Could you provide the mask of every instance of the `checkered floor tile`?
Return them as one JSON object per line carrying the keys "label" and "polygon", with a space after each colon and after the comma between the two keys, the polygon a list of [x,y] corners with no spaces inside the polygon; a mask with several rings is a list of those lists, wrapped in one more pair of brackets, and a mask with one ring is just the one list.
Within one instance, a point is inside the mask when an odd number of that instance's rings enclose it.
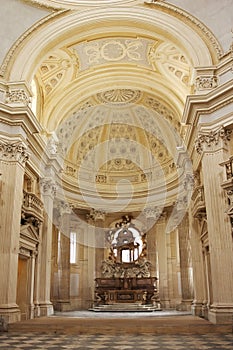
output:
{"label": "checkered floor tile", "polygon": [[131,350],[129,349],[137,350],[141,349],[146,350],[164,349],[175,350],[181,350],[194,349],[192,350],[211,349],[217,350],[226,349],[233,350],[233,334],[216,334],[194,335],[153,335],[149,334],[131,335],[133,334],[116,336],[110,335],[104,335],[100,334],[94,335],[57,335],[45,334],[27,333],[23,335],[5,332],[7,333],[0,333],[0,350],[11,350],[15,349],[22,350],[35,350],[39,349],[48,350],[61,350],[65,349],[86,350],[90,349],[107,350]]}

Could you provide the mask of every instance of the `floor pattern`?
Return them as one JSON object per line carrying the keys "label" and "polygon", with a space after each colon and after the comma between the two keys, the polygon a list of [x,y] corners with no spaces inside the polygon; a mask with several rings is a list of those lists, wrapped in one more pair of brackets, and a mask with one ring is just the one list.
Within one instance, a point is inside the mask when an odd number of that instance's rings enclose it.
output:
{"label": "floor pattern", "polygon": [[39,349],[48,350],[61,350],[65,349],[86,350],[90,349],[107,350],[131,350],[129,349],[137,350],[141,349],[146,350],[167,349],[165,350],[188,350],[186,349],[197,350],[207,349],[220,350],[224,349],[233,350],[233,334],[215,334],[211,333],[203,335],[156,335],[150,334],[120,335],[118,336],[98,334],[92,335],[61,335],[26,333],[24,335],[16,333],[6,332],[0,334],[0,350],[12,350],[16,349],[21,350],[35,350]]}

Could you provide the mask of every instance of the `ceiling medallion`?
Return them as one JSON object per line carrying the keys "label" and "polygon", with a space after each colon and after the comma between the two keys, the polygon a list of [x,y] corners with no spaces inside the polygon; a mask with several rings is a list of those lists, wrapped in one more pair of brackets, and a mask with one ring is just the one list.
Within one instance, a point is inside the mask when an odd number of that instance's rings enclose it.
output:
{"label": "ceiling medallion", "polygon": [[111,90],[108,90],[104,92],[100,93],[97,94],[97,99],[102,103],[118,104],[135,103],[141,98],[142,94],[142,92],[138,90],[126,89],[115,89]]}
{"label": "ceiling medallion", "polygon": [[133,3],[135,4],[141,2],[138,0],[87,0],[24,0],[26,1],[35,4],[47,7],[56,8],[67,8],[71,9],[77,7],[77,6],[94,7],[117,5],[124,5],[128,4]]}

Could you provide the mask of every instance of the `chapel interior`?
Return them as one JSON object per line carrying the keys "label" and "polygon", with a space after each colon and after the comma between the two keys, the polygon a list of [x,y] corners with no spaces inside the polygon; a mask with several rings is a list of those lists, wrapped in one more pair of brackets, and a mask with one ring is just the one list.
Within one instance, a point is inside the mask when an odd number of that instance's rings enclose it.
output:
{"label": "chapel interior", "polygon": [[187,311],[214,324],[231,323],[233,316],[233,6],[232,0],[191,1],[179,0],[10,0],[1,5],[0,20],[1,35],[0,71],[0,319],[8,324],[52,315],[61,311],[90,310],[94,311],[169,310]]}

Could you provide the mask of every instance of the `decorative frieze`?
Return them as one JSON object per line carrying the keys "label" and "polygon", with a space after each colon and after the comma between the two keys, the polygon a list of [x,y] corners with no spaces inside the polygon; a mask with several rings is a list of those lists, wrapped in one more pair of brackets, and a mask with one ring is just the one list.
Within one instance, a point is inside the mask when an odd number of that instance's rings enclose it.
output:
{"label": "decorative frieze", "polygon": [[29,96],[28,95],[25,91],[24,89],[13,89],[15,90],[11,90],[6,93],[6,103],[9,104],[18,104],[29,105],[31,101]]}
{"label": "decorative frieze", "polygon": [[220,141],[224,142],[225,143],[230,140],[231,130],[226,129],[222,126],[219,130],[207,132],[201,132],[199,133],[195,142],[195,146],[197,153],[201,154],[203,151],[205,146],[205,150],[213,150],[213,147],[219,145]]}
{"label": "decorative frieze", "polygon": [[27,162],[29,158],[29,154],[27,153],[25,145],[20,141],[16,142],[10,142],[2,140],[0,140],[0,159],[4,161],[11,162],[18,162],[22,164],[23,166]]}
{"label": "decorative frieze", "polygon": [[208,90],[215,88],[218,86],[218,77],[216,75],[213,75],[209,76],[198,76],[196,79],[196,89],[197,91]]}

